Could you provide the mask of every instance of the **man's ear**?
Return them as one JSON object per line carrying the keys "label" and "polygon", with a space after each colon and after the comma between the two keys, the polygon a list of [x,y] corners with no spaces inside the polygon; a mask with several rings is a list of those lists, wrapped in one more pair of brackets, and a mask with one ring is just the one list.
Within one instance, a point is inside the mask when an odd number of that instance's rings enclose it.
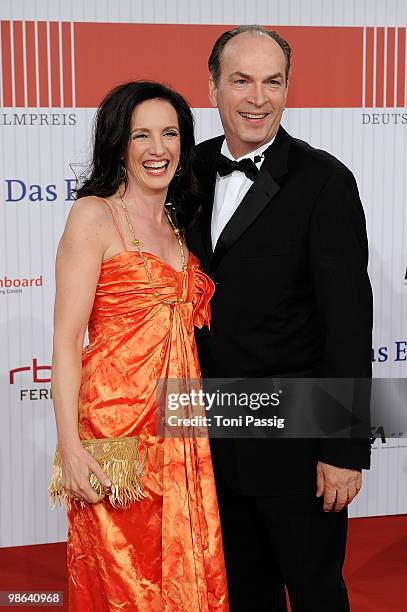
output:
{"label": "man's ear", "polygon": [[218,104],[217,103],[217,88],[212,76],[210,76],[209,79],[209,90],[208,94],[209,100],[211,104],[214,108],[217,108]]}
{"label": "man's ear", "polygon": [[285,105],[287,101],[287,100],[289,85],[289,79],[286,79],[286,84],[285,101]]}

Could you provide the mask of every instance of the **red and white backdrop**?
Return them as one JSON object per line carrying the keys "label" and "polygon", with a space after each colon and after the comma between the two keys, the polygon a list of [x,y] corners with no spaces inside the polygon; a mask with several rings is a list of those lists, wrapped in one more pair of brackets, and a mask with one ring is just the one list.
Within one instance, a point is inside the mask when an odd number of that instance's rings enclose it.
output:
{"label": "red and white backdrop", "polygon": [[[49,511],[46,489],[56,439],[50,385],[55,250],[72,200],[73,174],[69,164],[84,164],[88,158],[91,123],[97,105],[112,86],[131,79],[156,79],[170,84],[186,96],[195,112],[197,141],[222,132],[216,111],[208,107],[206,61],[214,40],[223,31],[236,24],[257,23],[276,28],[293,46],[293,67],[288,104],[283,123],[290,133],[334,154],[353,170],[358,182],[367,217],[370,246],[370,270],[375,296],[374,371],[376,377],[405,377],[407,372],[407,220],[406,207],[407,185],[407,47],[406,40],[407,4],[393,0],[308,0],[265,0],[209,2],[184,0],[139,2],[126,0],[120,2],[71,0],[49,1],[0,0],[0,153],[0,547],[65,540],[66,526],[63,510]],[[374,443],[372,471],[364,477],[366,486],[351,509],[352,517],[407,513],[407,444],[405,438]]]}

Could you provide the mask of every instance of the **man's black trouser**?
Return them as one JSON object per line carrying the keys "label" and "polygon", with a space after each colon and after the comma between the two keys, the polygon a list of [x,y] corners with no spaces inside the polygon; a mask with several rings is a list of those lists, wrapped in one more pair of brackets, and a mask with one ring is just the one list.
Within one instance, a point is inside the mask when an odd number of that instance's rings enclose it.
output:
{"label": "man's black trouser", "polygon": [[216,478],[229,590],[230,612],[286,612],[285,584],[288,590],[292,612],[349,612],[350,608],[342,571],[345,553],[347,529],[347,508],[338,513],[333,512],[325,513],[322,509],[322,498],[316,498],[314,494],[271,497],[244,496],[232,490],[220,475],[216,473]]}

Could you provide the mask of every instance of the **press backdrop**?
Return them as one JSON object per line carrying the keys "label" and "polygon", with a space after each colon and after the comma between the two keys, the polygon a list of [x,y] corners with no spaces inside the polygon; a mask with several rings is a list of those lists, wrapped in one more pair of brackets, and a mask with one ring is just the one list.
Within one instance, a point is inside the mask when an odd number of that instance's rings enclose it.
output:
{"label": "press backdrop", "polygon": [[[49,511],[46,491],[55,442],[50,376],[55,251],[72,201],[73,173],[69,164],[84,164],[89,157],[89,139],[94,111],[104,94],[113,86],[130,79],[149,78],[167,82],[185,94],[195,112],[198,141],[221,133],[218,115],[208,104],[206,61],[213,42],[220,33],[233,25],[255,23],[275,28],[293,44],[293,67],[288,102],[282,123],[290,133],[334,154],[355,172],[366,213],[370,243],[370,272],[374,289],[375,313],[373,357],[375,377],[404,377],[407,371],[407,251],[406,178],[407,154],[406,3],[388,0],[312,0],[308,1],[232,0],[225,1],[157,0],[142,1],[0,0],[0,224],[0,546],[7,546],[59,541],[67,537],[64,511]],[[372,472],[365,474],[365,488],[351,507],[351,516],[407,513],[407,440],[400,438],[374,444]]]}

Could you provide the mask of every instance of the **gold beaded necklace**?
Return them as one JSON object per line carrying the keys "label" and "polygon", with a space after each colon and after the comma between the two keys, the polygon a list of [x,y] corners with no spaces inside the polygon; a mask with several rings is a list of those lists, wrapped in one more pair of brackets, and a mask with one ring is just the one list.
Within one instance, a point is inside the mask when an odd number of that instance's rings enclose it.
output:
{"label": "gold beaded necklace", "polygon": [[[160,293],[156,290],[148,265],[147,261],[141,248],[140,247],[140,241],[136,236],[135,230],[129,214],[127,206],[123,198],[123,196],[119,187],[117,194],[121,202],[124,213],[132,238],[131,242],[137,249],[143,262],[144,267],[149,284],[155,297],[159,297]],[[179,246],[183,277],[182,282],[182,288],[181,297],[174,301],[168,302],[164,302],[167,303],[184,302],[186,293],[187,281],[187,271],[188,267],[180,229],[176,227],[169,211],[166,207],[164,207],[165,213],[168,221],[176,237]]]}

